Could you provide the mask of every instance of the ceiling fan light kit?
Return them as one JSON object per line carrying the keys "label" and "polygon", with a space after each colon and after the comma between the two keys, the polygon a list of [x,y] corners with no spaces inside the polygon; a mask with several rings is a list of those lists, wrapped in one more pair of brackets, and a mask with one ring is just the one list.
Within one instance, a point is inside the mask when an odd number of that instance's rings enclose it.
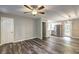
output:
{"label": "ceiling fan light kit", "polygon": [[37,10],[33,9],[35,10],[32,10],[32,13],[34,16],[37,15],[38,11],[37,13]]}

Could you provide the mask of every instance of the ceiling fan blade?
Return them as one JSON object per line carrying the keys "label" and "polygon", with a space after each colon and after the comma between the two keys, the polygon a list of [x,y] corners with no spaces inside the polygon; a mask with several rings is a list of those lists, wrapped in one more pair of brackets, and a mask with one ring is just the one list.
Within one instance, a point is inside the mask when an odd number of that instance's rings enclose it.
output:
{"label": "ceiling fan blade", "polygon": [[30,13],[28,12],[24,12],[24,14],[26,13]]}
{"label": "ceiling fan blade", "polygon": [[35,5],[31,5],[31,7],[33,7],[35,9],[39,6]]}
{"label": "ceiling fan blade", "polygon": [[45,12],[37,12],[41,14],[45,14]]}
{"label": "ceiling fan blade", "polygon": [[46,7],[42,6],[37,9],[39,10],[44,9]]}
{"label": "ceiling fan blade", "polygon": [[26,7],[31,10],[33,9],[31,8],[27,5],[23,5]]}

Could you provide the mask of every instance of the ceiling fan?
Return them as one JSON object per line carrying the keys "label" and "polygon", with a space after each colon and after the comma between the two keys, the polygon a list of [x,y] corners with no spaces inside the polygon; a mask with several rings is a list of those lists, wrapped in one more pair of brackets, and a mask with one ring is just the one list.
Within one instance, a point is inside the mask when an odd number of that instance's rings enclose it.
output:
{"label": "ceiling fan", "polygon": [[24,12],[24,15],[26,13],[30,13],[34,16],[38,14],[45,14],[45,12],[41,11],[41,10],[45,8],[44,6],[32,5],[27,6],[29,5],[27,5],[23,5],[31,11],[29,12]]}

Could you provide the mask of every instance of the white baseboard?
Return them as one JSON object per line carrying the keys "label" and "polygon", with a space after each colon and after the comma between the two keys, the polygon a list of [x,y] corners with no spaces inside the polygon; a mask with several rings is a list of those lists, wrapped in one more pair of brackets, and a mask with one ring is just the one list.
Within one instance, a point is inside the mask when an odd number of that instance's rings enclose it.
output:
{"label": "white baseboard", "polygon": [[[20,42],[26,40],[30,40],[35,38],[37,37],[32,37],[30,38],[29,38],[25,39],[27,38],[19,40],[15,40],[12,42],[8,42],[11,43],[15,43]],[[0,45],[6,44],[8,43],[1,43]]]}
{"label": "white baseboard", "polygon": [[79,37],[71,37],[75,39],[79,39]]}
{"label": "white baseboard", "polygon": [[19,40],[14,40],[14,42],[13,43],[22,41],[27,40],[33,39],[37,37],[32,37],[30,38],[23,38]]}

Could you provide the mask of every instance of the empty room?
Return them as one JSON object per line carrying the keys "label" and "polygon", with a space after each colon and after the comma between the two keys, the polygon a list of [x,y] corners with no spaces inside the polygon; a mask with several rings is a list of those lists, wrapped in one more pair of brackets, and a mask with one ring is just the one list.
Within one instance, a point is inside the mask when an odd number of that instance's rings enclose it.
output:
{"label": "empty room", "polygon": [[79,52],[79,5],[0,5],[0,54],[78,54]]}

